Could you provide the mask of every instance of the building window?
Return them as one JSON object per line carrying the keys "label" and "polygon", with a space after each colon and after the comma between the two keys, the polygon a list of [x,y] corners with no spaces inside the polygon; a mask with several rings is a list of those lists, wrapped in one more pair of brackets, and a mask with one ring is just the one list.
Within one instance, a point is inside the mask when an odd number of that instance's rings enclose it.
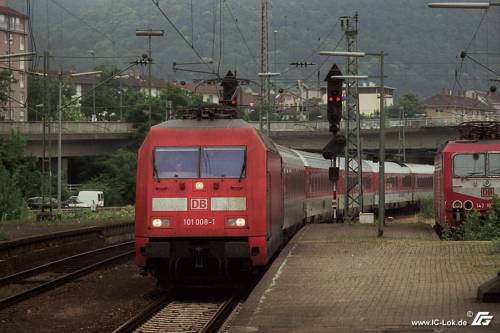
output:
{"label": "building window", "polygon": [[21,23],[21,21],[19,17],[16,17],[15,20],[15,29],[18,30],[22,30]]}
{"label": "building window", "polygon": [[15,19],[14,17],[10,17],[10,27],[8,28],[13,29],[15,24]]}
{"label": "building window", "polygon": [[4,14],[0,14],[0,27],[3,28],[7,28],[6,20],[6,16]]}
{"label": "building window", "polygon": [[24,88],[24,74],[25,73],[21,72],[19,74],[19,86],[20,88]]}
{"label": "building window", "polygon": [[25,49],[25,38],[22,34],[19,38],[19,47],[20,51],[24,51]]}
{"label": "building window", "polygon": [[25,68],[25,61],[21,61],[20,60],[19,65],[20,70],[24,70]]}
{"label": "building window", "polygon": [[23,93],[21,93],[20,96],[20,101],[23,107],[24,106],[26,105],[25,97],[25,94]]}

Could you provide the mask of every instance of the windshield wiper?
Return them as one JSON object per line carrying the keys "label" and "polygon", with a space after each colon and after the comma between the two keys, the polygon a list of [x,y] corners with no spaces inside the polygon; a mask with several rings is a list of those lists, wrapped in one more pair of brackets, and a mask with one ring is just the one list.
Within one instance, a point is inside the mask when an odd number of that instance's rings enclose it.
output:
{"label": "windshield wiper", "polygon": [[246,169],[246,155],[245,153],[244,160],[241,170],[238,182],[241,182],[243,175]]}
{"label": "windshield wiper", "polygon": [[160,183],[160,181],[159,177],[158,172],[155,161],[155,155],[153,155],[153,172],[154,178],[156,182]]}

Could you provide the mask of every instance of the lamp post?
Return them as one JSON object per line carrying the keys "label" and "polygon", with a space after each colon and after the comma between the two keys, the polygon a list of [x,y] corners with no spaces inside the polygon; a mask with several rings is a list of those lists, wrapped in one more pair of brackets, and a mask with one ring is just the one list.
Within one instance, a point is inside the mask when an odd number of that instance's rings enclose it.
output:
{"label": "lamp post", "polygon": [[118,79],[119,83],[119,104],[120,118],[120,122],[123,121],[123,97],[122,80],[120,79],[125,78],[129,78],[129,75],[127,74],[123,75],[118,75],[114,76],[114,79]]}
{"label": "lamp post", "polygon": [[136,36],[147,36],[148,38],[148,86],[149,108],[149,115],[148,124],[150,128],[151,126],[152,111],[151,92],[152,89],[151,84],[151,71],[152,57],[152,53],[151,40],[153,36],[160,37],[164,36],[164,30],[158,30],[149,29],[145,30],[136,30]]}
{"label": "lamp post", "polygon": [[500,6],[500,1],[498,0],[493,0],[489,2],[450,2],[430,3],[429,2],[428,7],[432,8],[436,8],[459,9],[487,9],[491,6]]}
{"label": "lamp post", "polygon": [[265,83],[264,85],[266,88],[264,92],[266,96],[261,96],[261,109],[259,115],[259,124],[261,129],[262,127],[262,112],[265,106],[266,111],[266,115],[267,119],[266,120],[267,134],[270,138],[271,134],[270,122],[269,101],[269,78],[272,77],[278,76],[281,74],[279,73],[267,72],[265,73],[258,73],[258,76],[264,79]]}
{"label": "lamp post", "polygon": [[[384,91],[384,58],[387,54],[383,52],[378,53],[329,51],[321,51],[319,55],[336,56],[358,57],[371,56],[378,56],[380,60],[380,120],[379,127],[380,125],[379,148],[379,186],[378,219],[378,237],[383,237],[383,227],[385,216],[385,128]],[[369,76],[357,75],[345,75],[343,76],[332,76],[332,78],[347,79],[365,79]],[[362,176],[362,169],[359,170]],[[362,164],[362,161],[357,162]]]}

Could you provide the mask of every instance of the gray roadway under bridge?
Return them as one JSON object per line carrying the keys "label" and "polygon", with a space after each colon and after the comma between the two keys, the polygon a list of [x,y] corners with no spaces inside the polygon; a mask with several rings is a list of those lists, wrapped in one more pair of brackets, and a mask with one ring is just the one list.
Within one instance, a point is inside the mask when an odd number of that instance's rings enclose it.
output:
{"label": "gray roadway under bridge", "polygon": [[[78,156],[93,156],[114,151],[131,143],[134,133],[133,125],[129,123],[107,122],[64,122],[62,126],[62,156],[66,158]],[[418,123],[412,123],[405,129],[407,162],[431,163],[435,152],[440,145],[448,140],[456,138],[457,134],[456,127],[447,125],[436,126],[431,124],[422,124],[422,120]],[[276,122],[271,124],[273,140],[279,144],[297,149],[319,152],[331,138],[327,122]],[[27,153],[41,158],[43,152],[42,147],[43,127],[40,122],[0,122],[0,136],[7,136],[13,129],[17,130],[27,139]],[[362,123],[362,146],[365,158],[370,159],[378,155],[379,131],[374,121]],[[401,127],[389,127],[386,131],[386,152],[388,157],[396,159],[400,144]],[[51,133],[51,155],[55,158],[57,154],[57,124],[53,123]],[[258,129],[258,123],[251,124]]]}

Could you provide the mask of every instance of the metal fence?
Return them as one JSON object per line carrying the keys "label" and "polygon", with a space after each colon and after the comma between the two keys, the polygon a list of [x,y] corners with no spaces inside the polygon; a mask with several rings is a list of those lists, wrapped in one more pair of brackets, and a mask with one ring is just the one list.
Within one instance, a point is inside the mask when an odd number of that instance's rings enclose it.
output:
{"label": "metal fence", "polygon": [[[409,128],[436,127],[441,127],[456,126],[465,121],[491,121],[496,119],[481,117],[461,117],[431,118],[410,118],[402,120],[396,119],[387,119],[385,124],[386,128],[398,128],[402,127]],[[271,130],[274,131],[328,131],[329,127],[329,123],[326,121],[321,121],[277,121],[271,122]],[[380,120],[375,118],[376,119],[361,119],[361,129],[380,129]],[[256,128],[260,127],[258,122],[250,122]],[[344,120],[341,123],[341,128],[345,127]]]}
{"label": "metal fence", "polygon": [[[113,133],[134,133],[133,124],[129,123],[115,122],[62,122],[62,133],[90,134]],[[38,135],[43,133],[43,122],[24,122],[0,121],[0,135],[5,135],[10,134],[12,130],[19,131],[19,133],[26,135]],[[47,124],[47,129],[50,124],[52,134],[58,131],[58,122],[52,122]]]}

